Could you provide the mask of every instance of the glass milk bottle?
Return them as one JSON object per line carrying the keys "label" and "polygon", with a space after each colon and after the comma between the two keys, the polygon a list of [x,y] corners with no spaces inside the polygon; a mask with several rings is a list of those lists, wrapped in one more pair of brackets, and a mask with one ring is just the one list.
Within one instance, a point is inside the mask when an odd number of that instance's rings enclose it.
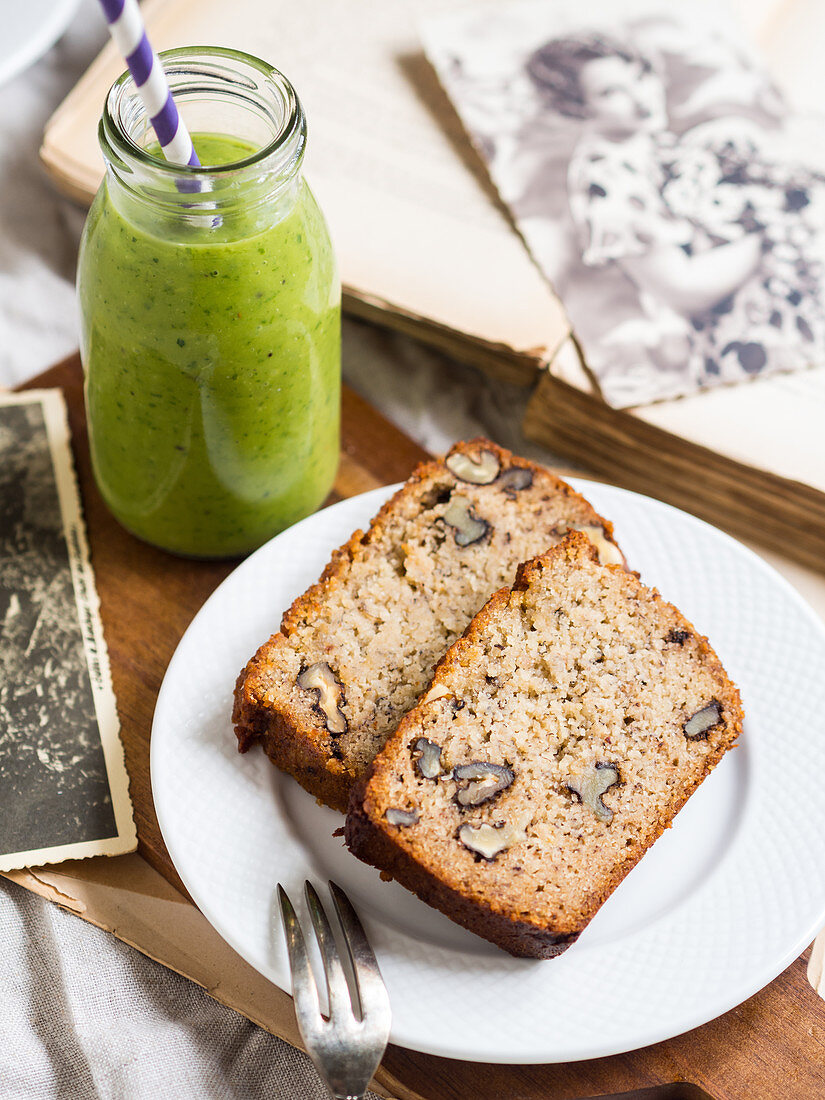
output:
{"label": "glass milk bottle", "polygon": [[124,73],[108,94],[98,134],[108,169],[83,231],[78,270],[82,355],[91,452],[96,482],[109,509],[127,529],[148,542],[178,554],[222,558],[245,553],[317,508],[330,490],[338,462],[340,410],[340,283],[325,221],[300,172],[306,139],[305,115],[293,87],[280,72],[254,57],[227,49],[180,48],[161,55],[174,95],[188,124],[203,168],[180,167],[163,159],[130,75]]}

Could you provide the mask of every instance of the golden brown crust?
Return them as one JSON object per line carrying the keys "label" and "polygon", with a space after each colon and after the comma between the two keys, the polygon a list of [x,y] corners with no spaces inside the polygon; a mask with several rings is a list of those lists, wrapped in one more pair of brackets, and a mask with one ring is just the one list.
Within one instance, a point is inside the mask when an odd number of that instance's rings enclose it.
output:
{"label": "golden brown crust", "polygon": [[360,859],[380,869],[426,902],[469,930],[501,947],[516,956],[547,959],[562,954],[578,937],[578,933],[568,934],[548,931],[528,921],[515,919],[490,907],[481,906],[469,899],[451,884],[427,871],[385,831],[376,825],[360,795],[367,781],[362,778],[353,790],[345,829],[346,845]]}
{"label": "golden brown crust", "polygon": [[308,791],[330,806],[346,813],[349,793],[360,772],[339,759],[338,745],[317,715],[302,713],[286,698],[273,696],[273,670],[283,645],[304,624],[321,616],[337,588],[345,585],[352,563],[368,558],[383,533],[392,530],[397,511],[404,501],[420,492],[422,485],[448,477],[444,461],[455,453],[473,453],[481,449],[492,452],[503,468],[518,467],[529,470],[550,496],[564,497],[573,509],[588,515],[588,521],[603,527],[606,539],[613,541],[613,524],[596,513],[580,493],[546,469],[514,455],[482,437],[456,444],[444,459],[420,463],[405,484],[380,508],[366,532],[358,530],[334,553],[318,580],[296,599],[283,615],[280,631],[261,646],[238,678],[232,719],[241,753],[258,741],[274,764],[293,775]]}
{"label": "golden brown crust", "polygon": [[239,675],[236,686],[232,718],[238,739],[239,752],[244,752],[258,741],[273,764],[294,777],[302,787],[321,801],[342,813],[346,812],[350,790],[355,777],[347,773],[342,763],[318,740],[303,735],[301,719],[288,711],[276,711],[262,703],[258,682],[261,649]]}
{"label": "golden brown crust", "polygon": [[[716,698],[723,708],[724,722],[706,738],[707,752],[699,772],[684,779],[661,806],[636,843],[620,852],[611,870],[598,881],[573,912],[568,910],[549,923],[529,913],[530,891],[522,898],[520,914],[502,904],[497,893],[475,883],[463,863],[460,871],[447,860],[423,866],[409,832],[390,825],[383,816],[388,805],[398,805],[395,780],[400,754],[423,733],[429,696],[456,683],[479,658],[482,642],[507,606],[512,593],[507,588],[496,592],[438,664],[430,686],[415,708],[406,715],[395,734],[351,792],[345,840],[353,853],[366,862],[371,863],[463,926],[518,956],[549,958],[561,953],[576,940],[595,913],[659,836],[741,733],[742,713],[740,697],[706,638],[697,634],[691,623],[653,589],[646,589],[636,577],[617,566],[601,566],[620,574],[629,599],[644,593],[666,628],[691,635],[702,665],[716,682]],[[542,571],[564,556],[573,566],[582,560],[599,561],[595,550],[585,535],[573,532],[546,554],[521,565],[512,592],[526,592],[532,584],[539,584]]]}
{"label": "golden brown crust", "polygon": [[261,647],[239,675],[236,685],[232,717],[240,752],[246,752],[257,740],[273,764],[290,774],[309,792],[326,804],[342,812],[346,812],[349,793],[355,778],[336,757],[334,739],[318,729],[315,736],[307,736],[303,717],[288,705],[275,709],[267,703],[267,666],[274,652],[282,642],[282,635],[276,635]]}

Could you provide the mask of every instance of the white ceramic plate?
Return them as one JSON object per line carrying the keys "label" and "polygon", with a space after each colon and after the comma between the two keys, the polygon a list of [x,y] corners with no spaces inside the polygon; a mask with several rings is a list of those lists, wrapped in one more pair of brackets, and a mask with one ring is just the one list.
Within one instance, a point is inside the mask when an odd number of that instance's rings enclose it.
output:
{"label": "white ceramic plate", "polygon": [[3,26],[0,36],[0,84],[4,83],[41,57],[57,40],[69,25],[80,0],[14,0],[3,4],[2,14]]}
{"label": "white ceramic plate", "polygon": [[319,512],[271,541],[243,563],[209,599],[186,632],[169,667],[156,707],[151,750],[152,787],[160,825],[174,863],[193,898],[217,931],[256,969],[286,990],[289,975],[274,895],[280,881],[298,902],[306,877],[320,884],[333,877],[349,893],[364,919],[388,985],[393,1009],[392,1041],[417,1050],[463,1059],[514,1063],[568,1061],[619,1053],[671,1037],[720,1015],[768,983],[805,949],[825,921],[825,803],[821,765],[825,731],[825,629],[795,591],[758,557],[724,534],[683,512],[614,487],[576,481],[598,511],[612,519],[628,560],[710,638],[742,694],[747,719],[740,747],[729,753],[569,951],[551,961],[516,960],[467,932],[352,857],[332,834],[343,821],[274,769],[258,749],[240,757],[229,719],[237,671],[278,624],[282,610],[318,576],[331,551],[371,518],[391,489],[376,490]]}

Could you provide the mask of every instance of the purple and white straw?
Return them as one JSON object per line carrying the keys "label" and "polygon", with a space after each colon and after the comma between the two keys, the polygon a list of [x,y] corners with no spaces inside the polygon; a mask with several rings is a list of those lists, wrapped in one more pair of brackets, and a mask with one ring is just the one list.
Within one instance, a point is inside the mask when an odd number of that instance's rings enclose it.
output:
{"label": "purple and white straw", "polygon": [[192,166],[201,166],[190,135],[180,116],[159,58],[149,42],[136,0],[100,0],[113,41],[126,62],[166,159],[174,163]]}

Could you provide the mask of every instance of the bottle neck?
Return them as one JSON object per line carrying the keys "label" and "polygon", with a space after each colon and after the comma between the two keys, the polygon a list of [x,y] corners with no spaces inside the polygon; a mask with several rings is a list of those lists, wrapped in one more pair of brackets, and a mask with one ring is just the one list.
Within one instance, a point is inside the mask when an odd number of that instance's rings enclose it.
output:
{"label": "bottle neck", "polygon": [[165,51],[160,56],[177,105],[191,133],[229,138],[241,152],[227,162],[197,167],[173,165],[162,158],[148,118],[130,74],[124,73],[109,91],[99,129],[99,139],[107,167],[108,196],[125,218],[145,231],[174,241],[209,231],[222,241],[252,235],[287,215],[296,201],[306,140],[305,116],[293,87],[282,74],[260,60],[234,50],[189,47]]}

